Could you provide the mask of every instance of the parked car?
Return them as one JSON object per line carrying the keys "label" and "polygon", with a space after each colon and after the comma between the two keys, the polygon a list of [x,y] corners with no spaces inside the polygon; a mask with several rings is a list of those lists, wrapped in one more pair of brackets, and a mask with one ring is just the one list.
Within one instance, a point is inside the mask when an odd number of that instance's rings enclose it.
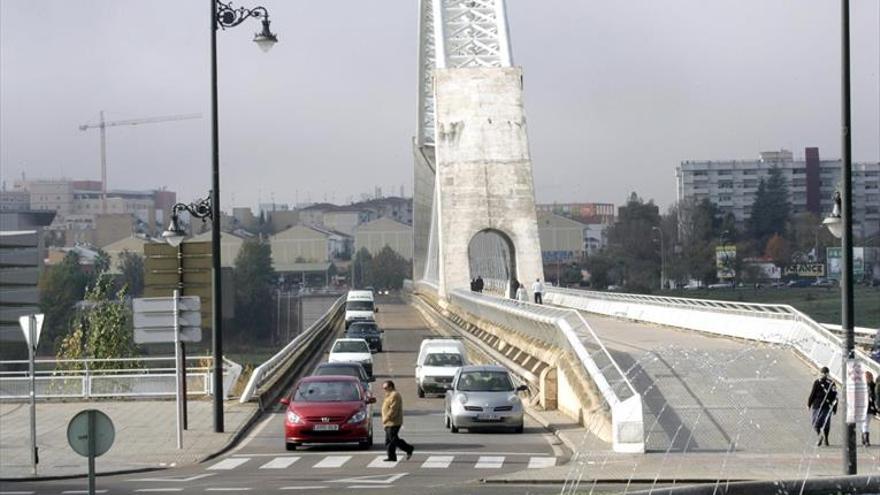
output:
{"label": "parked car", "polygon": [[345,338],[354,338],[366,340],[371,350],[371,351],[382,352],[383,346],[382,331],[375,322],[365,321],[356,321],[351,323],[345,334]]}
{"label": "parked car", "polygon": [[453,380],[452,388],[445,393],[444,425],[454,433],[458,433],[461,428],[473,429],[491,427],[500,427],[509,428],[518,433],[523,433],[523,405],[517,392],[528,390],[525,385],[515,386],[512,377],[504,367],[496,365],[481,365],[477,366],[466,366],[459,368]]}
{"label": "parked car", "polygon": [[350,362],[359,363],[371,378],[373,375],[373,365],[372,354],[368,344],[364,339],[342,338],[335,341],[329,354],[328,362],[332,363],[343,362]]}
{"label": "parked car", "polygon": [[378,308],[375,305],[373,290],[352,290],[347,293],[345,309],[345,328],[347,329],[353,321],[374,321],[374,313],[378,312]]}
{"label": "parked car", "polygon": [[435,393],[444,394],[452,385],[453,379],[458,368],[467,364],[464,347],[461,341],[453,339],[425,339],[421,343],[415,369],[415,375],[418,397],[425,397],[425,393]]}
{"label": "parked car", "polygon": [[370,390],[370,383],[374,382],[375,378],[370,376],[366,371],[361,364],[352,362],[338,362],[334,363],[323,363],[318,365],[311,376],[351,376],[357,378],[362,384],[364,388],[368,391]]}
{"label": "parked car", "polygon": [[837,286],[836,281],[831,279],[821,278],[817,278],[816,281],[811,284],[811,286],[815,287],[819,287],[832,288]]}
{"label": "parked car", "polygon": [[787,282],[787,287],[791,288],[795,288],[808,287],[812,284],[812,281],[808,279],[794,279]]}
{"label": "parked car", "polygon": [[284,428],[284,439],[287,450],[293,450],[305,443],[358,443],[361,448],[368,449],[373,445],[372,414],[372,404],[376,403],[376,398],[367,393],[358,379],[354,377],[336,376],[310,376],[302,379],[295,387],[289,397],[281,399],[281,403],[287,407]]}
{"label": "parked car", "polygon": [[730,289],[734,288],[734,283],[730,282],[723,282],[721,283],[710,284],[706,287],[711,290],[716,289]]}

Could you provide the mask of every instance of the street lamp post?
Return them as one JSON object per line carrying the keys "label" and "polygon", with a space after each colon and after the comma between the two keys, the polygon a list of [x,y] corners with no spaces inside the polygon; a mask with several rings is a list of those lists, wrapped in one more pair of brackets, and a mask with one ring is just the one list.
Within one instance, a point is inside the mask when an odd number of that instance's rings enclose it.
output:
{"label": "street lamp post", "polygon": [[[841,139],[842,182],[840,190],[835,195],[835,203],[833,213],[822,222],[834,236],[841,239],[841,327],[845,334],[843,346],[844,356],[841,375],[844,411],[847,410],[846,396],[847,370],[848,364],[855,359],[853,292],[852,229],[851,128],[849,0],[841,0],[841,35],[842,88]],[[847,415],[843,414],[843,426],[844,444],[843,455],[844,473],[854,475],[857,471],[855,424],[847,422]]]}
{"label": "street lamp post", "polygon": [[661,273],[660,274],[660,287],[661,291],[665,288],[666,284],[665,267],[665,259],[664,238],[662,229],[656,226],[652,226],[652,230],[657,231],[659,236],[660,242]]}
{"label": "street lamp post", "polygon": [[222,304],[221,297],[220,216],[219,143],[218,89],[217,64],[217,30],[238,26],[248,18],[262,18],[262,31],[255,34],[254,40],[265,53],[277,42],[277,36],[270,31],[270,24],[268,10],[261,6],[250,9],[243,7],[233,8],[231,3],[224,3],[219,0],[209,0],[211,12],[211,93],[212,115],[212,206],[215,213],[211,216],[212,227],[212,352],[214,365],[213,372],[214,432],[224,432],[223,407],[222,362]]}

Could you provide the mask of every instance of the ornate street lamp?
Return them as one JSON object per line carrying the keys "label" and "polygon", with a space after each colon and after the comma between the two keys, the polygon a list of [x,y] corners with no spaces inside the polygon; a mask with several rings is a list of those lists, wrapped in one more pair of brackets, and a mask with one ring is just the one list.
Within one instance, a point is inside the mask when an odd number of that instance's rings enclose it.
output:
{"label": "ornate street lamp", "polygon": [[168,228],[160,235],[170,246],[177,247],[182,243],[186,236],[186,231],[180,227],[179,217],[179,213],[183,211],[187,212],[194,218],[205,220],[206,219],[211,219],[213,215],[213,211],[211,203],[211,193],[206,198],[195,201],[189,204],[178,203],[173,206],[171,212],[171,220]]}
{"label": "ornate street lamp", "polygon": [[217,75],[217,30],[238,26],[249,18],[262,19],[262,31],[255,34],[254,40],[265,53],[278,41],[277,37],[270,29],[269,13],[266,8],[260,6],[250,9],[243,7],[234,8],[231,2],[225,3],[218,0],[209,0],[211,12],[211,83],[212,123],[212,194],[211,198],[212,244],[212,335],[214,432],[224,432],[223,409],[222,312],[221,289],[220,220],[219,143],[218,92]]}

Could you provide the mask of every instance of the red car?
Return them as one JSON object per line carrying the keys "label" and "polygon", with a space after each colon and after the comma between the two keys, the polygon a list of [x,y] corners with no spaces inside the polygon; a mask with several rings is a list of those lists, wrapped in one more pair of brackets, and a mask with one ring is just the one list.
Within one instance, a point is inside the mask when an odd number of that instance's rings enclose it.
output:
{"label": "red car", "polygon": [[358,443],[361,448],[368,449],[373,445],[372,416],[372,406],[376,401],[375,397],[371,396],[357,378],[349,376],[310,376],[299,381],[288,398],[281,399],[281,403],[287,406],[284,429],[287,450],[293,450],[305,443]]}

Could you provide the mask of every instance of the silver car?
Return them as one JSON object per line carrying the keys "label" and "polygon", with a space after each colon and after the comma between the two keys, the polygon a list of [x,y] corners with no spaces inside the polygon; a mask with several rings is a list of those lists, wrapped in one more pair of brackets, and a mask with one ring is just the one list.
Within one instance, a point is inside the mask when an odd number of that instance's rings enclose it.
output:
{"label": "silver car", "polygon": [[495,365],[462,366],[454,376],[451,389],[446,391],[444,416],[445,426],[455,433],[461,428],[473,429],[478,428],[511,428],[517,433],[523,432],[523,405],[517,392],[528,390],[525,385],[515,386],[510,374],[504,367]]}

